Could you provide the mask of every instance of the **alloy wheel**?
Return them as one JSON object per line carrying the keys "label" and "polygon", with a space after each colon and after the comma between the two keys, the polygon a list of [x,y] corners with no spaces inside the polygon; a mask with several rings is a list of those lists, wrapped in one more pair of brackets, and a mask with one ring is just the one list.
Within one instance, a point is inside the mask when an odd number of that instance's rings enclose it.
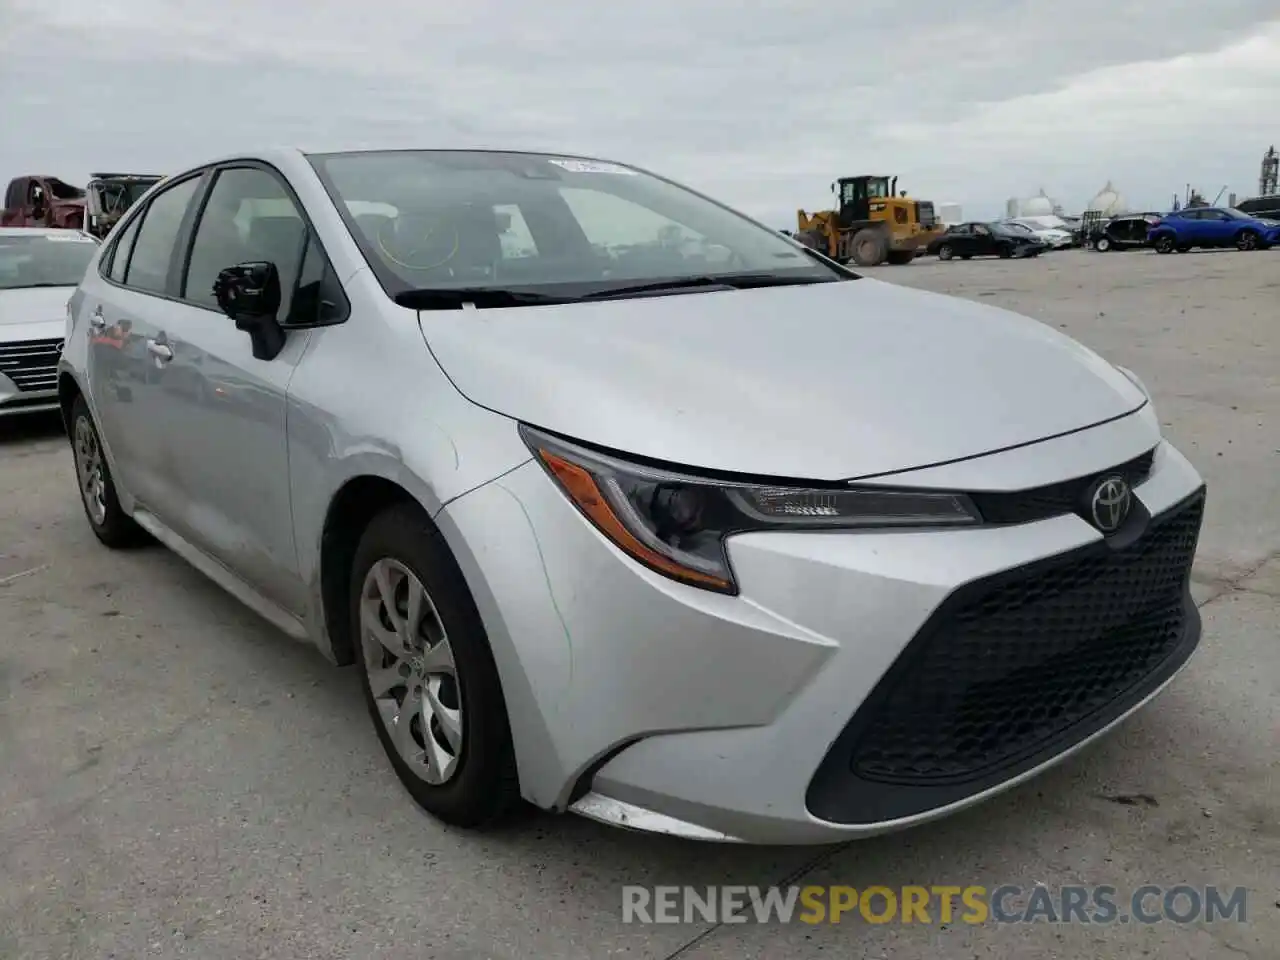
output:
{"label": "alloy wheel", "polygon": [[91,519],[95,525],[100,526],[106,522],[107,509],[102,450],[95,431],[87,418],[81,417],[76,420],[74,431],[75,464],[82,498]]}
{"label": "alloy wheel", "polygon": [[437,610],[420,579],[402,563],[389,557],[376,561],[367,572],[361,591],[359,616],[362,653],[365,658],[369,684],[379,716],[399,756],[419,779],[436,786],[448,782],[457,771],[463,742],[463,706],[452,647]]}

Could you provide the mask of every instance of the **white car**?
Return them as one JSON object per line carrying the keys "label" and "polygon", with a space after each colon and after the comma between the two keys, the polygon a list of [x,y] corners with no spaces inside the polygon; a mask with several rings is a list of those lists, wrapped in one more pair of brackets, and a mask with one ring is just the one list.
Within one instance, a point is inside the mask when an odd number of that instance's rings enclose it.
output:
{"label": "white car", "polygon": [[634,166],[566,155],[452,150],[315,153],[274,150],[217,160],[173,176],[127,212],[73,297],[60,389],[87,522],[105,546],[124,547],[148,532],[283,630],[360,673],[370,716],[392,767],[416,802],[446,822],[477,827],[509,812],[516,801],[687,838],[784,843],[828,843],[888,831],[956,811],[1032,776],[1118,724],[1163,689],[1196,649],[1201,623],[1188,586],[1205,495],[1198,471],[1166,440],[1142,382],[1048,326],[1004,310],[862,277],[712,200]]}
{"label": "white car", "polygon": [[57,366],[62,348],[69,300],[97,249],[97,239],[79,230],[9,227],[0,229],[0,416],[57,409]]}
{"label": "white car", "polygon": [[1052,249],[1060,249],[1071,247],[1074,243],[1073,233],[1065,227],[1065,222],[1056,217],[1052,218],[1026,217],[1028,218],[1016,218],[1007,222],[1011,224],[1020,226],[1031,232]]}

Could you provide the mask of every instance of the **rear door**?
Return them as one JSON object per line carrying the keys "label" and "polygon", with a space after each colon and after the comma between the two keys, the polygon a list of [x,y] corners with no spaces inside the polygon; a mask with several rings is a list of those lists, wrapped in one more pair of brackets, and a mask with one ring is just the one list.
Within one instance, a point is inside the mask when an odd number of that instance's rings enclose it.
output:
{"label": "rear door", "polygon": [[278,320],[283,320],[306,301],[307,292],[325,272],[327,260],[300,207],[278,173],[268,167],[248,164],[221,167],[216,173],[192,232],[189,259],[181,271],[179,301],[171,304],[164,329],[174,354],[158,394],[167,414],[161,422],[162,440],[174,454],[171,466],[175,495],[163,501],[163,521],[287,610],[301,612],[303,596],[293,539],[286,433],[286,403],[289,381],[314,332],[289,331],[283,352],[269,361],[254,358],[250,337],[219,309],[212,288],[219,271],[248,261],[268,261],[277,265],[283,294]]}
{"label": "rear door", "polygon": [[89,338],[87,376],[90,400],[119,485],[148,509],[172,496],[172,471],[166,467],[170,456],[161,439],[161,422],[167,414],[158,401],[167,366],[165,336],[166,319],[174,304],[176,252],[202,178],[198,173],[163,190],[120,231],[109,252],[101,258],[100,271],[85,279],[79,309],[87,315],[87,322],[77,325]]}

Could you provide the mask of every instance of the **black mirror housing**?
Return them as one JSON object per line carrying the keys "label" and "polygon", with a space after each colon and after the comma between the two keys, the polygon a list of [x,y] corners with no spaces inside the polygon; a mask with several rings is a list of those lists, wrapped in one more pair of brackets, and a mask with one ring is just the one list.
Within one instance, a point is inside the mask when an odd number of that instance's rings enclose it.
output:
{"label": "black mirror housing", "polygon": [[284,346],[285,333],[278,320],[282,297],[279,274],[275,264],[267,261],[253,261],[238,264],[221,270],[215,280],[213,291],[220,309],[235,322],[237,329],[249,333],[252,342],[254,358],[268,360],[278,355]]}

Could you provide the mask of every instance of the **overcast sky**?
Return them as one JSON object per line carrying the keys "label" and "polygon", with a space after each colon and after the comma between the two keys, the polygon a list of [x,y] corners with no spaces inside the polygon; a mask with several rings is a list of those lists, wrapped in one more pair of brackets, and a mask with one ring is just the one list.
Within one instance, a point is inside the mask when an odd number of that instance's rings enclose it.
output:
{"label": "overcast sky", "polygon": [[825,205],[832,178],[857,173],[893,173],[913,196],[962,203],[966,217],[1001,215],[1006,197],[1047,192],[1075,213],[1110,179],[1137,208],[1162,207],[1190,181],[1212,200],[1224,184],[1243,198],[1256,192],[1261,155],[1280,135],[1280,4],[1275,0],[858,0],[844,4],[810,0],[596,0],[353,0],[0,0],[0,179],[40,171],[81,183],[94,168],[169,173],[216,155],[262,144],[522,147],[584,152],[639,163],[695,186],[782,227],[793,224],[795,208]]}

